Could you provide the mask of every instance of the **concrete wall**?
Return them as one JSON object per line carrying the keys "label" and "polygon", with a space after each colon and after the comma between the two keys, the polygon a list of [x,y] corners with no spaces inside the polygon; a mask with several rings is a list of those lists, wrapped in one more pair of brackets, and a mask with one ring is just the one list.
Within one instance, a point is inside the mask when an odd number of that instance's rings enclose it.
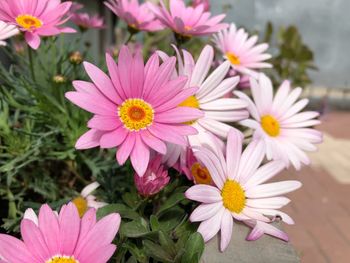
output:
{"label": "concrete wall", "polygon": [[316,64],[320,70],[312,75],[315,85],[334,87],[345,87],[350,88],[350,0],[237,0],[212,0],[214,11],[216,13],[220,12],[224,4],[230,4],[234,7],[228,11],[227,21],[232,21],[239,25],[243,25],[250,29],[254,29],[263,30],[266,22],[271,21],[275,25],[288,25],[293,24],[299,27],[305,42],[315,51]]}

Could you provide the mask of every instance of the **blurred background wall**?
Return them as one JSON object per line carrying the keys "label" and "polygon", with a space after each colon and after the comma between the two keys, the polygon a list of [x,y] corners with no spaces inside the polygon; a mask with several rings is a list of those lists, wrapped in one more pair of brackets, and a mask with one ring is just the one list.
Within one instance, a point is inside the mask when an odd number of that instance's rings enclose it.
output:
{"label": "blurred background wall", "polygon": [[350,17],[349,13],[350,9],[350,0],[236,0],[213,0],[213,13],[222,12],[222,6],[227,6],[231,4],[232,8],[227,8],[228,16],[227,21],[233,20],[237,25],[242,25],[251,30],[256,30],[263,31],[267,22],[270,21],[276,26],[286,26],[293,24],[297,26],[305,42],[314,52],[316,65],[320,70],[312,73],[313,85],[318,86],[334,88],[350,88]]}

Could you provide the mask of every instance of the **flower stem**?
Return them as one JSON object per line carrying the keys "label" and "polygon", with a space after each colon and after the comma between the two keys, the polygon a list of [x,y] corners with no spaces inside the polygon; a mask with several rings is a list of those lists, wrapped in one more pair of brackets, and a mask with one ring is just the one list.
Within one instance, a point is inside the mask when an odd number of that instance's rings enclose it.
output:
{"label": "flower stem", "polygon": [[128,45],[128,43],[133,39],[131,38],[135,35],[134,34],[133,32],[129,32],[129,36],[124,45]]}
{"label": "flower stem", "polygon": [[31,74],[34,81],[36,81],[36,79],[34,69],[33,54],[32,48],[28,47],[28,53],[30,68]]}

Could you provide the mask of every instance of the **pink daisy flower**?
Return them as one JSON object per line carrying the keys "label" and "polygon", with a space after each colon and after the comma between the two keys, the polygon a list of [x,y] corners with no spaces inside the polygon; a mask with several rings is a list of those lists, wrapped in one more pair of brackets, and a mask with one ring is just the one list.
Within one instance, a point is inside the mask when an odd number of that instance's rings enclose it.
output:
{"label": "pink daisy flower", "polygon": [[82,31],[92,28],[99,29],[104,28],[104,19],[97,15],[90,16],[88,13],[74,13],[71,18],[71,19]]}
{"label": "pink daisy flower", "polygon": [[3,40],[5,40],[12,37],[13,36],[18,34],[19,32],[19,31],[16,26],[12,25],[9,24],[2,21],[0,21],[0,46],[5,46],[8,44]]}
{"label": "pink daisy flower", "polygon": [[116,15],[127,23],[129,27],[137,31],[147,31],[151,32],[160,30],[164,28],[161,24],[156,18],[154,14],[150,11],[146,3],[139,4],[139,0],[109,0],[103,3]]}
{"label": "pink daisy flower", "polygon": [[149,164],[146,173],[141,177],[135,173],[134,178],[135,185],[140,195],[145,196],[151,196],[156,194],[159,192],[169,183],[170,179],[167,168],[162,164],[162,155],[156,155]]}
{"label": "pink daisy flower", "polygon": [[107,66],[110,74],[110,78],[102,71],[92,64],[84,62],[85,69],[93,82],[73,81],[76,91],[66,93],[66,97],[76,105],[94,114],[93,118],[88,122],[89,131],[79,138],[76,144],[76,149],[85,149],[99,146],[103,148],[111,148],[118,147],[116,158],[121,166],[130,157],[132,164],[138,175],[143,176],[147,168],[150,157],[150,148],[162,154],[166,154],[166,147],[165,142],[170,142],[175,144],[186,145],[185,136],[197,133],[196,129],[183,123],[202,117],[203,113],[198,109],[187,107],[179,107],[178,105],[196,92],[197,88],[191,88],[183,89],[187,81],[186,77],[171,78],[175,68],[176,59],[172,57],[159,66],[159,56],[155,53],[144,66],[141,51],[137,51],[133,58],[127,47],[123,46],[119,53],[118,66],[110,55],[106,54]]}
{"label": "pink daisy flower", "polygon": [[261,73],[257,81],[251,77],[251,89],[254,102],[242,92],[234,92],[239,97],[246,100],[249,104],[248,109],[253,119],[249,119],[239,122],[243,125],[254,129],[254,138],[264,142],[266,155],[268,160],[272,160],[283,159],[288,168],[290,163],[298,170],[301,168],[301,164],[310,164],[310,160],[304,151],[315,151],[318,149],[314,144],[322,143],[322,133],[309,127],[320,124],[320,120],[314,119],[320,116],[318,112],[311,111],[301,112],[307,105],[310,100],[304,99],[297,101],[302,92],[302,88],[296,88],[291,91],[289,81],[284,81],[274,96],[271,80],[265,75]]}
{"label": "pink daisy flower", "polygon": [[192,3],[192,5],[194,8],[200,5],[203,5],[204,7],[204,11],[209,11],[210,9],[210,0],[193,0]]}
{"label": "pink daisy flower", "polygon": [[[286,214],[278,210],[291,201],[288,198],[279,196],[295,190],[301,187],[301,183],[297,181],[286,181],[263,184],[268,180],[273,177],[285,167],[282,161],[272,161],[260,167],[264,156],[264,151],[263,144],[258,141],[254,141],[242,152],[243,136],[239,131],[232,129],[228,136],[226,151],[226,158],[219,147],[214,152],[206,148],[201,148],[196,151],[195,155],[207,168],[215,185],[213,186],[200,184],[193,186],[185,192],[186,198],[202,203],[193,212],[190,217],[191,222],[201,222],[198,231],[203,237],[206,242],[221,230],[221,239],[220,250],[224,251],[228,245],[231,238],[234,219],[240,221],[247,221],[270,222],[273,220],[266,216],[280,216],[285,223],[292,224],[295,222]],[[287,235],[283,232],[276,236],[284,240],[288,240]]]}
{"label": "pink daisy flower", "polygon": [[188,38],[194,36],[201,36],[210,35],[228,27],[227,23],[219,23],[224,19],[226,15],[222,14],[217,16],[211,17],[211,13],[204,10],[205,6],[201,4],[195,7],[189,6],[187,8],[183,0],[170,0],[170,12],[166,7],[163,1],[161,0],[160,1],[161,6],[158,6],[152,3],[149,3],[149,6],[156,16],[162,23],[165,26],[170,28],[177,34],[184,37]]}
{"label": "pink daisy flower", "polygon": [[10,23],[17,26],[24,33],[25,39],[29,46],[36,50],[40,45],[40,36],[50,36],[57,35],[61,33],[73,33],[76,31],[71,28],[60,28],[59,26],[66,22],[69,19],[63,17],[68,13],[72,3],[68,2],[61,3],[61,0],[28,0],[24,1],[2,0],[0,7],[0,20]]}
{"label": "pink daisy flower", "polygon": [[264,68],[270,68],[273,66],[271,64],[264,62],[272,57],[270,54],[264,53],[268,48],[268,44],[265,43],[256,45],[258,40],[258,36],[253,36],[249,37],[247,32],[243,28],[237,29],[235,24],[231,24],[229,28],[220,32],[214,36],[214,41],[217,47],[222,53],[225,59],[230,61],[232,68],[241,73],[252,74],[251,71],[252,70]]}
{"label": "pink daisy flower", "polygon": [[111,243],[118,231],[121,220],[120,215],[115,213],[109,215],[96,222],[96,210],[90,209],[81,220],[74,204],[71,203],[62,207],[59,215],[52,211],[48,205],[43,205],[40,209],[38,218],[32,209],[27,210],[25,217],[21,223],[21,232],[23,241],[8,235],[0,234],[0,254],[4,263],[22,263],[26,262],[39,263],[45,262],[48,263],[88,263],[92,262],[97,263],[105,263],[112,257],[117,247]]}

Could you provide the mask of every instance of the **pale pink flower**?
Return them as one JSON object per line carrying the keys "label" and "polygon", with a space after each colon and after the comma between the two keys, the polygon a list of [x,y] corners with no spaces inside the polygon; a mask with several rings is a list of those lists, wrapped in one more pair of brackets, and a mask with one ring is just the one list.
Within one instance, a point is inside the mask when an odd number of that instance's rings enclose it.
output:
{"label": "pale pink flower", "polygon": [[129,27],[135,30],[146,31],[156,31],[160,30],[164,28],[155,16],[149,9],[147,3],[139,4],[139,0],[109,0],[103,3],[116,15],[127,23]]}
{"label": "pale pink flower", "polygon": [[76,31],[71,28],[61,28],[60,26],[67,21],[68,18],[64,18],[71,7],[72,2],[62,2],[59,0],[27,0],[25,1],[21,0],[16,1],[10,0],[2,0],[0,6],[0,20],[4,21],[17,26],[20,31],[24,32],[25,39],[29,46],[36,50],[40,45],[40,36],[49,36],[58,35],[62,33],[72,33]]}
{"label": "pale pink flower", "polygon": [[319,116],[319,112],[310,111],[300,112],[308,105],[309,99],[304,99],[297,101],[302,92],[301,88],[290,89],[290,81],[283,82],[274,96],[271,80],[265,75],[261,73],[257,81],[251,77],[251,89],[254,102],[242,92],[234,92],[239,97],[246,100],[249,104],[248,109],[252,118],[240,122],[241,124],[254,130],[254,138],[260,140],[264,143],[266,155],[268,160],[274,160],[283,159],[287,168],[291,162],[298,171],[302,164],[310,165],[310,160],[304,151],[316,151],[317,147],[314,144],[322,143],[322,133],[310,127],[320,124],[320,120],[314,119]]}
{"label": "pale pink flower", "polygon": [[74,13],[71,18],[71,19],[77,26],[83,30],[92,29],[90,28],[99,29],[104,28],[104,22],[103,18],[97,15],[90,16],[88,13]]}
{"label": "pale pink flower", "polygon": [[231,24],[229,29],[224,30],[215,35],[214,36],[214,41],[217,47],[223,55],[226,60],[230,61],[232,68],[241,73],[248,74],[257,69],[266,68],[270,68],[273,66],[271,64],[264,62],[272,57],[270,54],[264,53],[268,48],[268,44],[265,43],[261,44],[256,44],[258,40],[258,36],[253,36],[249,37],[248,33],[242,28],[237,30],[235,24]]}
{"label": "pale pink flower", "polygon": [[19,31],[16,26],[6,23],[2,21],[0,21],[0,46],[5,46],[8,44],[3,40],[5,40],[14,36],[18,34],[19,32]]}
{"label": "pale pink flower", "polygon": [[210,9],[210,0],[193,0],[192,4],[194,8],[200,5],[203,5],[204,7],[204,11],[209,11]]}
{"label": "pale pink flower", "polygon": [[222,14],[217,16],[211,17],[211,13],[204,11],[204,5],[199,5],[195,7],[189,6],[187,8],[183,0],[170,0],[170,10],[169,12],[162,0],[160,2],[160,6],[150,3],[149,4],[150,9],[152,10],[158,19],[162,22],[164,26],[168,27],[173,30],[177,34],[185,37],[210,35],[228,27],[228,24],[220,22],[225,18],[226,14]]}
{"label": "pale pink flower", "polygon": [[196,129],[183,123],[202,117],[203,113],[198,109],[187,107],[179,107],[178,105],[196,92],[197,88],[184,88],[188,79],[183,76],[171,79],[172,74],[175,68],[176,60],[173,56],[160,65],[158,54],[154,53],[145,65],[140,51],[133,57],[126,46],[123,46],[119,53],[118,66],[110,55],[106,54],[106,59],[110,77],[94,65],[84,61],[85,69],[93,82],[77,81],[72,82],[77,91],[65,93],[67,98],[80,107],[94,114],[93,118],[88,123],[89,131],[80,137],[76,144],[76,149],[85,149],[99,146],[103,148],[113,148],[118,147],[116,158],[121,166],[130,156],[131,162],[138,175],[143,176],[147,168],[150,157],[150,148],[162,154],[166,153],[166,142],[183,145],[187,144],[185,136],[197,133]]}
{"label": "pale pink flower", "polygon": [[69,13],[72,14],[78,11],[79,10],[83,9],[84,7],[84,5],[80,3],[74,2],[72,2],[71,9],[70,7]]}
{"label": "pale pink flower", "polygon": [[168,176],[168,172],[166,168],[162,163],[162,155],[156,155],[153,160],[151,160],[145,174],[141,177],[135,173],[134,178],[135,185],[140,195],[145,196],[151,196],[156,194],[162,190],[170,181],[170,177]]}
{"label": "pale pink flower", "polygon": [[0,233],[0,254],[4,263],[22,263],[27,262],[40,263],[44,262],[49,263],[57,262],[78,263],[105,263],[111,258],[117,248],[112,242],[118,231],[121,220],[120,215],[116,213],[110,214],[96,222],[96,210],[90,209],[81,220],[74,204],[71,203],[62,207],[59,215],[51,210],[48,205],[43,205],[40,209],[38,217],[31,209],[26,214],[26,218],[22,219],[21,226],[21,232],[23,241],[14,237]]}
{"label": "pale pink flower", "polygon": [[[203,49],[197,61],[195,61],[191,54],[183,49],[183,58],[176,49],[178,56],[178,72],[174,71],[174,76],[188,76],[188,81],[185,87],[199,87],[196,93],[185,100],[180,105],[199,109],[204,112],[204,116],[189,123],[192,127],[198,130],[198,134],[187,137],[191,146],[199,145],[213,141],[207,132],[208,131],[221,139],[226,139],[229,130],[232,129],[231,123],[246,119],[250,116],[246,108],[248,105],[244,100],[237,98],[223,98],[228,93],[232,93],[239,81],[239,77],[226,78],[228,72],[230,68],[230,63],[226,61],[220,65],[212,72],[210,71],[214,58],[214,50],[210,45],[206,45]],[[177,161],[187,150],[183,147],[174,145],[176,146],[167,146],[172,148],[168,155],[169,157],[168,165],[173,167],[175,159]],[[165,53],[158,52],[165,60],[168,56]]]}
{"label": "pale pink flower", "polygon": [[[197,185],[193,186],[185,192],[185,196],[189,199],[203,203],[194,210],[190,217],[191,222],[201,222],[198,231],[203,237],[206,242],[221,230],[221,239],[220,250],[224,251],[228,245],[231,238],[234,219],[239,221],[252,220],[261,221],[267,223],[273,220],[267,216],[280,216],[285,223],[292,224],[295,222],[286,214],[278,210],[290,202],[288,198],[279,196],[295,190],[301,187],[301,183],[297,181],[286,181],[262,184],[273,177],[283,169],[284,165],[282,161],[272,161],[261,166],[264,156],[263,144],[258,141],[254,141],[248,145],[242,154],[243,135],[238,130],[232,129],[228,136],[225,157],[219,147],[214,151],[203,147],[195,151],[195,155],[209,171],[215,185]],[[289,240],[285,233],[284,235],[278,237],[284,240]]]}

